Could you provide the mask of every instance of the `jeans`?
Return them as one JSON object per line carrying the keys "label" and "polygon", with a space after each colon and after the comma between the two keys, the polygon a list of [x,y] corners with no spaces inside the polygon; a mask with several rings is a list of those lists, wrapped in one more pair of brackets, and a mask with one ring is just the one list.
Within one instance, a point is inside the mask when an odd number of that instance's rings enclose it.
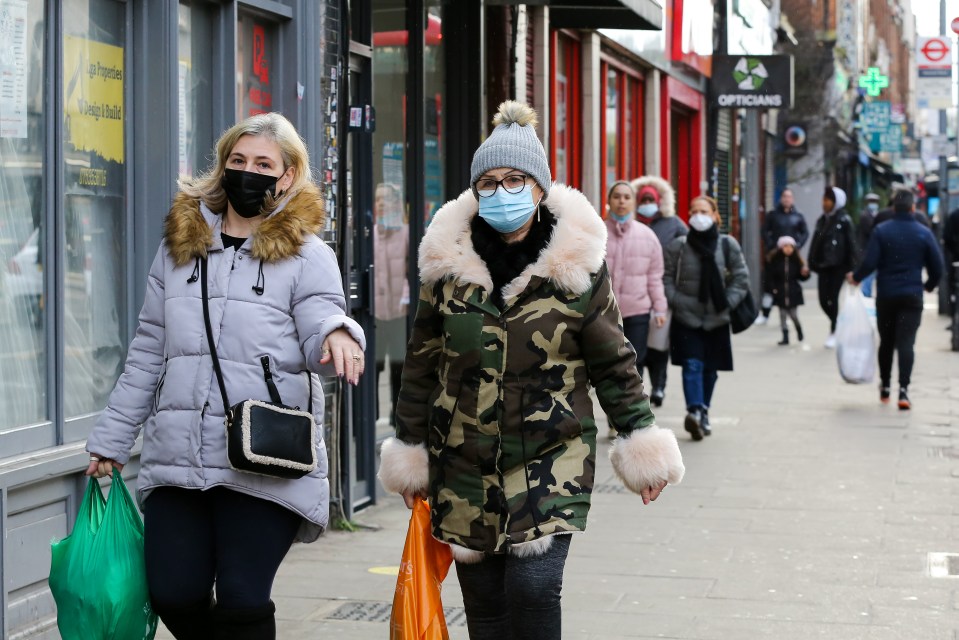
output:
{"label": "jeans", "polygon": [[833,267],[820,270],[818,274],[818,290],[820,306],[830,320],[830,333],[835,333],[836,326],[836,322],[838,315],[838,303],[840,291],[845,280],[846,271],[840,267]]}
{"label": "jeans", "polygon": [[632,345],[636,353],[636,362],[637,370],[642,374],[645,364],[647,353],[647,343],[651,318],[649,313],[640,315],[627,317],[623,319],[625,337]]}
{"label": "jeans", "polygon": [[561,593],[564,569],[570,543],[570,535],[553,535],[551,548],[545,554],[522,557],[505,554],[488,556],[476,564],[456,563],[456,570],[462,591],[470,640],[561,640]]}
{"label": "jeans", "polygon": [[153,490],[146,500],[144,513],[146,574],[151,600],[163,619],[162,611],[186,608],[208,600],[215,584],[217,607],[230,610],[269,606],[272,584],[279,566],[292,544],[302,520],[301,516],[275,503],[222,487],[207,490],[160,487]]}
{"label": "jeans", "polygon": [[718,372],[714,369],[709,369],[703,361],[697,359],[689,358],[684,361],[682,369],[683,386],[687,409],[691,411],[697,408],[708,409],[711,404],[711,400],[718,377]]}
{"label": "jeans", "polygon": [[899,385],[904,388],[909,386],[915,358],[914,345],[917,332],[920,325],[923,308],[922,298],[918,296],[905,296],[903,297],[880,298],[876,299],[877,322],[880,341],[878,356],[881,384],[885,387],[890,386],[893,356],[894,352],[898,352],[899,378]]}
{"label": "jeans", "polygon": [[861,289],[864,297],[868,298],[872,298],[872,291],[873,287],[876,277],[876,272],[873,272],[864,278],[861,283]]}

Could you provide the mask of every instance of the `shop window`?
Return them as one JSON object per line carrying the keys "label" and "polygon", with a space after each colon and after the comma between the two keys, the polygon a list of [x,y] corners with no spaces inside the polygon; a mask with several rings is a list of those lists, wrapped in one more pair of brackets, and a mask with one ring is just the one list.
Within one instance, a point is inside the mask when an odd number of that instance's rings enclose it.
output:
{"label": "shop window", "polygon": [[207,169],[211,159],[209,153],[215,141],[213,129],[212,50],[210,46],[213,30],[211,13],[204,4],[181,1],[178,10],[178,138],[177,142],[178,156],[178,172],[181,178],[189,178]]}
{"label": "shop window", "polygon": [[554,72],[551,87],[551,134],[550,139],[551,165],[555,181],[579,188],[581,184],[580,143],[581,104],[582,96],[580,78],[580,46],[578,41],[564,33],[554,32],[551,65]]}
{"label": "shop window", "polygon": [[643,98],[642,81],[634,75],[608,63],[604,63],[602,75],[604,84],[602,112],[602,129],[604,133],[604,151],[602,161],[601,174],[603,181],[602,187],[604,195],[611,184],[618,180],[631,180],[643,174],[643,148],[644,144],[643,125]]}
{"label": "shop window", "polygon": [[62,246],[64,333],[64,355],[63,362],[65,418],[72,418],[102,410],[124,364],[128,333],[126,325],[127,292],[126,245],[127,241],[126,204],[127,143],[125,133],[127,75],[125,39],[126,3],[115,0],[65,0],[62,4],[64,29],[63,42],[63,115],[62,168],[64,184]]}
{"label": "shop window", "polygon": [[47,262],[44,247],[48,230],[45,218],[44,177],[47,173],[43,153],[45,142],[43,121],[46,115],[43,89],[45,2],[41,0],[0,4],[0,94],[0,381],[0,431],[47,420],[45,328],[48,324],[44,274]]}
{"label": "shop window", "polygon": [[237,121],[262,113],[281,110],[275,89],[279,79],[276,63],[278,46],[278,30],[275,24],[246,13],[240,13],[237,28],[236,80],[237,84]]}
{"label": "shop window", "polygon": [[427,25],[424,36],[425,41],[425,135],[423,148],[425,169],[425,211],[427,224],[446,200],[444,166],[446,139],[444,108],[446,81],[444,43],[442,36],[442,9],[440,0],[430,0],[427,10]]}
{"label": "shop window", "polygon": [[[410,237],[410,228],[405,196],[407,132],[406,126],[407,90],[409,78],[407,10],[401,6],[373,8],[373,102],[377,117],[373,138],[374,213],[374,260],[375,288],[374,303],[378,418],[376,422],[376,437],[380,439],[392,433],[393,408],[397,397],[407,338],[407,316],[411,296],[408,280]],[[439,154],[439,125],[442,103],[435,105],[434,127],[432,136],[427,133],[426,139],[435,141],[434,153]],[[427,174],[431,170],[427,156]],[[431,65],[443,64],[433,59]]]}

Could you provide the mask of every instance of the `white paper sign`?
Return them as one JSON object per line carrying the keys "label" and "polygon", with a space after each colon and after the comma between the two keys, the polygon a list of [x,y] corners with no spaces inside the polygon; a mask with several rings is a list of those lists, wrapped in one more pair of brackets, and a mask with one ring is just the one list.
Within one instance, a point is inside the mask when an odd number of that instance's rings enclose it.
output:
{"label": "white paper sign", "polygon": [[0,138],[27,138],[28,132],[27,89],[28,85],[27,52],[27,0],[0,0]]}

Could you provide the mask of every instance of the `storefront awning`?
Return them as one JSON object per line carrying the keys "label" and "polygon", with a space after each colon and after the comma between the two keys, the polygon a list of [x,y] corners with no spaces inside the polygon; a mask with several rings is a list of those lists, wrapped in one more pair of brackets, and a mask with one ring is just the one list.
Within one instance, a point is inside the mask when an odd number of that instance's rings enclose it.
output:
{"label": "storefront awning", "polygon": [[[529,5],[548,6],[551,26],[557,28],[598,29],[606,28],[652,30],[661,30],[663,26],[663,8],[658,0],[527,0],[521,4]],[[487,4],[520,4],[520,0],[487,0]]]}

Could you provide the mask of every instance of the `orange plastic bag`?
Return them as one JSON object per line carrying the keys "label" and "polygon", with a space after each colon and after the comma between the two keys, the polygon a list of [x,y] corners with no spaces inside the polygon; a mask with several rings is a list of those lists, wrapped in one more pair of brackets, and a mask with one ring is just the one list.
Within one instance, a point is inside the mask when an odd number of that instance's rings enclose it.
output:
{"label": "orange plastic bag", "polygon": [[447,575],[452,561],[452,554],[448,545],[434,539],[431,534],[430,509],[425,501],[417,500],[413,509],[398,576],[391,614],[390,640],[449,640],[441,599],[442,582]]}

